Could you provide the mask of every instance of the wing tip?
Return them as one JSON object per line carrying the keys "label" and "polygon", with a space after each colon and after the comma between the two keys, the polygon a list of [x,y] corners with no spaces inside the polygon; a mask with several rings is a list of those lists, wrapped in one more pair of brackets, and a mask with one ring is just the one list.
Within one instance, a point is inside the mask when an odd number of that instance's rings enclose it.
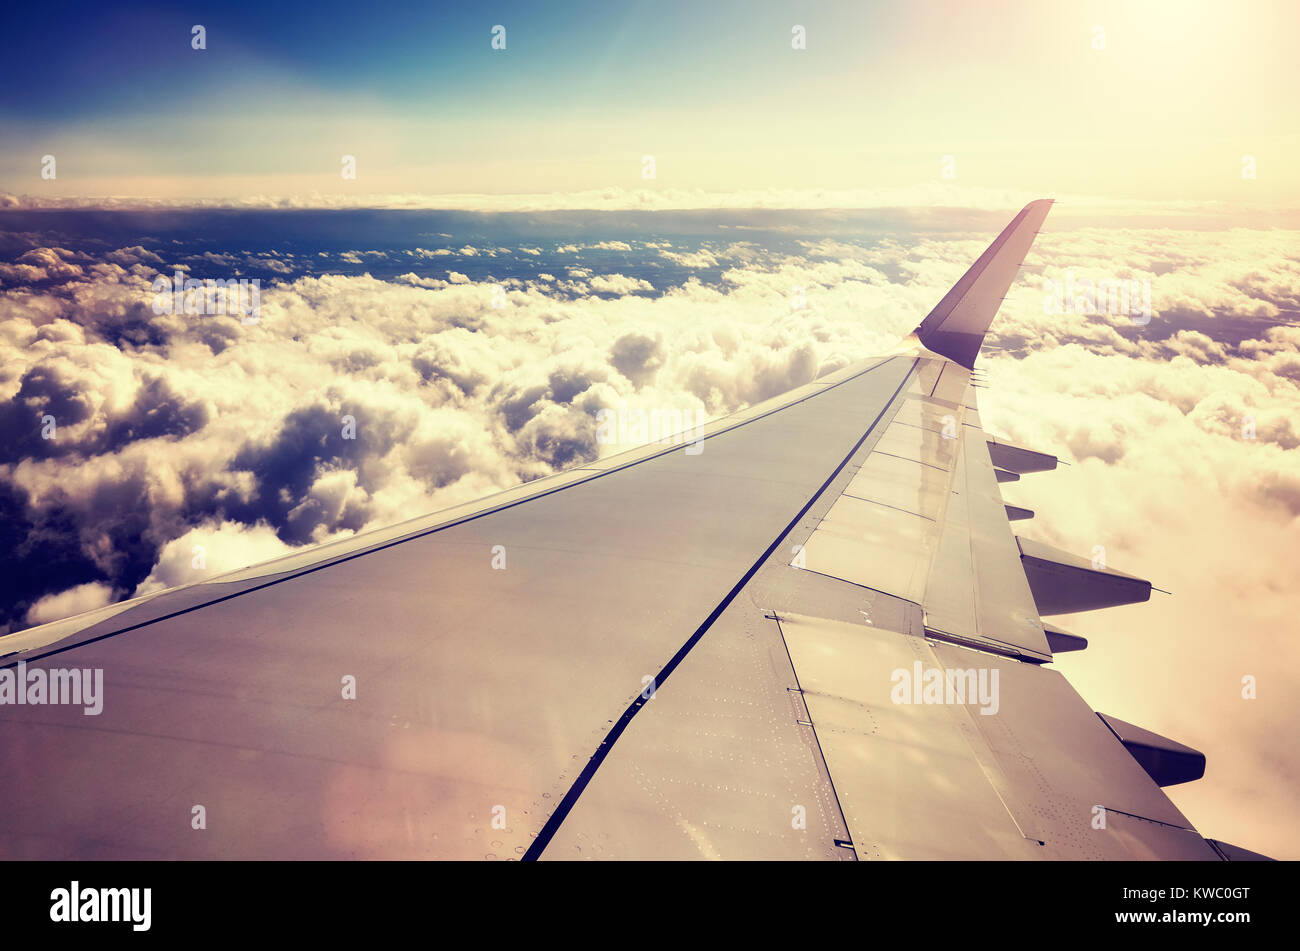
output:
{"label": "wing tip", "polygon": [[[985,335],[1055,200],[1050,197],[1030,201],[1004,228],[993,242],[920,324],[913,333],[925,348],[948,358],[967,368],[973,368]],[[970,291],[979,285],[987,291],[983,300],[963,313],[959,306]]]}

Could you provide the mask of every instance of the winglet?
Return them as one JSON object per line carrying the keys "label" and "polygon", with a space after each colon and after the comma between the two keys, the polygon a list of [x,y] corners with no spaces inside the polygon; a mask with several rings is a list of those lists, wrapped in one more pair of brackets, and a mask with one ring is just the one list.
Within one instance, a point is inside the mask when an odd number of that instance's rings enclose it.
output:
{"label": "winglet", "polygon": [[928,350],[948,357],[971,370],[986,333],[1020,266],[1040,229],[1053,202],[1049,199],[1039,199],[1027,204],[915,330],[914,334]]}

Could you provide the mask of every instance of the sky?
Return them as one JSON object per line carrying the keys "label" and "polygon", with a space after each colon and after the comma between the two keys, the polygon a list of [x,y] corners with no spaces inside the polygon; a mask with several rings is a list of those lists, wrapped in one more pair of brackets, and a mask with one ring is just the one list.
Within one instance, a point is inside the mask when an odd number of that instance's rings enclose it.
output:
{"label": "sky", "polygon": [[[1105,545],[1110,563],[1174,592],[1146,603],[1057,621],[1091,641],[1057,665],[1093,707],[1206,751],[1207,778],[1167,791],[1203,833],[1284,858],[1300,858],[1300,752],[1288,742],[1300,693],[1295,557],[1300,529],[1300,114],[1290,38],[1300,34],[1300,6],[1284,3],[722,3],[387,5],[381,15],[354,4],[23,5],[8,11],[0,44],[13,81],[0,86],[0,630],[15,630],[191,580],[191,550],[203,544],[213,573],[456,504],[614,450],[595,442],[595,412],[616,404],[724,415],[889,347],[920,320],[1027,200],[1059,199],[992,331],[980,406],[986,429],[1071,463],[1004,488],[1007,500],[1040,513],[1022,532],[1080,554]],[[261,321],[155,313],[151,285],[178,267],[195,276],[262,280]],[[1043,282],[1075,279],[1145,281],[1154,319],[1052,312]],[[346,411],[369,422],[347,456],[312,450]],[[58,443],[40,440],[30,421],[52,406],[61,420]],[[1240,677],[1258,675],[1259,699],[1241,699]],[[192,25],[205,26],[206,50],[191,49]],[[791,48],[793,26],[806,26],[806,49]],[[342,178],[342,157],[356,157],[356,179]],[[490,46],[496,24],[506,26],[505,50]]]}
{"label": "sky", "polygon": [[[785,203],[801,206],[819,191],[840,193],[843,204],[875,206],[883,190],[910,197],[920,185],[942,185],[959,194],[992,191],[1167,202],[1224,202],[1276,208],[1300,205],[1296,98],[1300,84],[1281,37],[1300,34],[1300,8],[1285,2],[1052,3],[738,3],[395,4],[378,16],[352,3],[24,5],[7,13],[5,61],[24,81],[0,89],[0,191],[37,200],[116,196],[169,201],[418,201],[440,208],[446,195],[548,195],[554,205],[589,190],[616,189],[625,205],[685,194],[794,192]],[[45,155],[56,157],[56,179],[40,177]],[[340,176],[345,154],[356,158],[356,179]],[[191,48],[195,24],[204,26],[206,49]],[[505,27],[505,49],[492,49],[495,26]],[[805,49],[792,49],[795,27],[805,28]],[[643,178],[645,155],[654,157],[655,178]],[[1249,155],[1254,177],[1241,174]]]}

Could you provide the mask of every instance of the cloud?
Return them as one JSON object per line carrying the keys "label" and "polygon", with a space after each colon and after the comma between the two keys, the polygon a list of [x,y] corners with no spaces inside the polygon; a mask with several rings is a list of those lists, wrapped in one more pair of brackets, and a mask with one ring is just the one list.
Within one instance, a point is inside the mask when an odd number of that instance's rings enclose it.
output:
{"label": "cloud", "polygon": [[39,247],[30,250],[18,257],[15,263],[11,264],[0,263],[0,281],[15,285],[39,283],[54,280],[65,280],[82,276],[83,270],[79,265],[71,262],[77,257],[75,253],[61,248]]}
{"label": "cloud", "polygon": [[635,384],[641,386],[649,382],[663,365],[665,356],[663,344],[660,338],[634,332],[623,336],[614,342],[610,350],[610,364]]}
{"label": "cloud", "polygon": [[193,583],[288,553],[293,549],[278,538],[274,530],[263,524],[248,525],[234,522],[210,523],[192,529],[162,546],[152,571],[137,587],[135,594],[139,596],[181,585]]}
{"label": "cloud", "polygon": [[643,279],[618,274],[598,275],[588,278],[587,283],[592,292],[613,294],[622,296],[639,291],[653,291],[654,287],[650,282]]}
{"label": "cloud", "polygon": [[105,255],[107,261],[125,266],[136,264],[163,265],[163,258],[139,245],[118,249]]}
{"label": "cloud", "polygon": [[311,192],[287,195],[200,199],[133,196],[76,196],[54,197],[0,193],[0,209],[55,209],[86,208],[119,210],[140,209],[408,209],[501,212],[764,209],[781,210],[902,209],[924,211],[942,209],[949,220],[953,213],[972,209],[1001,212],[1019,208],[1036,199],[1053,196],[1059,203],[1053,214],[1057,221],[1078,217],[1098,223],[1157,217],[1182,226],[1234,221],[1262,228],[1280,225],[1290,228],[1300,227],[1300,207],[1254,202],[1173,199],[1141,200],[1095,194],[1057,193],[1051,196],[1022,190],[961,185],[951,182],[930,182],[907,185],[849,189],[808,189],[774,188],[707,191],[666,187],[631,189],[618,187],[518,194],[432,193],[373,194]]}
{"label": "cloud", "polygon": [[56,594],[47,595],[36,602],[27,613],[26,619],[28,624],[35,625],[40,624],[96,609],[113,603],[113,589],[108,585],[96,582],[91,582],[77,586]]}
{"label": "cloud", "polygon": [[660,256],[680,266],[697,269],[718,267],[719,261],[713,254],[706,250],[690,253],[675,252],[664,250],[659,250]]}

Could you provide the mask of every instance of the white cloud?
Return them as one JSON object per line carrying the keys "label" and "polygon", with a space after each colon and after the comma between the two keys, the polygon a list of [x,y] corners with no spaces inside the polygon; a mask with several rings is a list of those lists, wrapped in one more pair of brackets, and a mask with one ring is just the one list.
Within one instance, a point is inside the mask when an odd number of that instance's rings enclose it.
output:
{"label": "white cloud", "polygon": [[147,209],[156,208],[232,208],[236,209],[357,208],[535,212],[567,210],[824,209],[975,209],[998,211],[1020,208],[1036,198],[1055,197],[1059,202],[1053,213],[1057,222],[1076,217],[1112,222],[1155,215],[1188,222],[1245,221],[1263,228],[1281,224],[1293,228],[1300,224],[1300,207],[1258,203],[1192,200],[1140,200],[1102,195],[1057,193],[1053,196],[1028,191],[960,185],[952,182],[928,182],[909,185],[850,189],[755,189],[716,191],[662,187],[650,189],[601,188],[582,191],[521,194],[472,194],[458,193],[358,194],[346,192],[213,199],[88,196],[56,198],[0,193],[0,208],[20,209],[65,208]]}
{"label": "white cloud", "polygon": [[152,571],[135,590],[136,597],[184,584],[196,583],[229,571],[266,561],[289,552],[293,549],[280,540],[273,529],[263,524],[251,526],[230,522],[209,523],[191,530],[165,544]]}
{"label": "white cloud", "polygon": [[660,256],[681,266],[697,269],[717,267],[719,263],[717,258],[713,254],[706,250],[695,252],[675,252],[664,250],[659,250]]}
{"label": "white cloud", "polygon": [[591,276],[586,282],[593,292],[625,295],[640,291],[653,291],[655,287],[646,280],[619,274]]}
{"label": "white cloud", "polygon": [[91,582],[71,588],[56,594],[47,595],[36,602],[27,613],[26,620],[29,625],[37,625],[93,610],[110,604],[114,600],[112,586],[97,582]]}

